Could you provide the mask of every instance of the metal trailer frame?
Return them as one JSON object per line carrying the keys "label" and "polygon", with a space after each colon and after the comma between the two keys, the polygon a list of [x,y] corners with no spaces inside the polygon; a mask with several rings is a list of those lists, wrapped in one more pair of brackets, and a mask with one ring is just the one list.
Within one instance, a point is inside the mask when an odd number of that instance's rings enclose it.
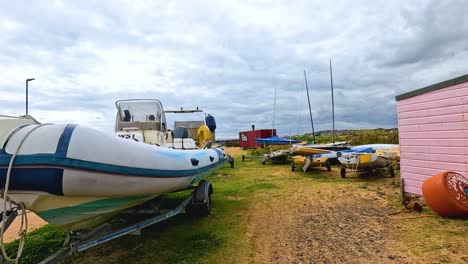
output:
{"label": "metal trailer frame", "polygon": [[271,160],[273,164],[274,163],[279,163],[286,164],[286,162],[287,156],[291,154],[291,149],[282,149],[266,154],[265,154],[254,156],[249,156],[243,155],[241,156],[242,160],[243,161],[253,159],[257,159],[264,165],[267,161]]}
{"label": "metal trailer frame", "polygon": [[264,164],[269,160],[276,164],[279,163],[286,164],[288,156],[292,153],[292,149],[290,148],[286,149],[283,149],[277,150],[268,154],[264,154],[260,159],[260,161],[263,165]]}
{"label": "metal trailer frame", "polygon": [[241,158],[243,162],[246,160],[259,159],[263,157],[263,155],[255,156],[250,156],[242,155]]}
{"label": "metal trailer frame", "polygon": [[40,264],[47,264],[56,263],[63,258],[69,255],[73,255],[118,238],[125,235],[131,234],[140,235],[142,229],[170,218],[184,212],[195,215],[208,215],[211,209],[211,195],[213,192],[213,188],[211,182],[202,179],[196,187],[191,187],[182,190],[194,189],[194,191],[187,197],[175,208],[166,212],[149,218],[111,232],[109,234],[110,224],[106,223],[94,229],[87,233],[77,232],[70,232],[65,240],[63,248],[40,262]]}

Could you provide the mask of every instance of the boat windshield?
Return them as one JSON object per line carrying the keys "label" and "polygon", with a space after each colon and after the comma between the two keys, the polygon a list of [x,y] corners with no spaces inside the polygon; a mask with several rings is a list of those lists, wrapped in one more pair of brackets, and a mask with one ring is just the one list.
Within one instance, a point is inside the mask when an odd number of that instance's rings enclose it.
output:
{"label": "boat windshield", "polygon": [[160,102],[156,100],[130,100],[126,101],[119,101],[116,103],[119,110],[121,121],[128,122],[133,122],[137,121],[144,122],[161,122],[163,111],[162,107]]}

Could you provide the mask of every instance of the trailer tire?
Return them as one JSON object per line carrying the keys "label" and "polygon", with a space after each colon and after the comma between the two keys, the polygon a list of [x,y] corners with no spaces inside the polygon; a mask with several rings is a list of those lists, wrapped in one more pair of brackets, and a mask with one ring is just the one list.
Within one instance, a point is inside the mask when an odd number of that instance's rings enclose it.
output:
{"label": "trailer tire", "polygon": [[233,157],[230,157],[229,159],[229,163],[231,168],[234,168],[235,161]]}
{"label": "trailer tire", "polygon": [[346,178],[346,170],[343,166],[340,171],[340,174],[341,178]]}
{"label": "trailer tire", "polygon": [[331,164],[328,160],[325,165],[325,166],[327,170],[327,171],[331,171]]}
{"label": "trailer tire", "polygon": [[295,167],[296,167],[294,162],[292,162],[291,167],[291,171],[294,172],[295,171]]}
{"label": "trailer tire", "polygon": [[242,155],[242,160],[244,163],[245,159],[245,155]]}
{"label": "trailer tire", "polygon": [[394,168],[391,164],[389,167],[389,173],[391,178],[394,178],[395,176]]}
{"label": "trailer tire", "polygon": [[193,201],[187,206],[186,211],[188,215],[193,216],[206,216],[210,214],[211,210],[212,201],[211,196],[213,192],[213,188],[211,182],[204,180],[200,181],[193,194]]}

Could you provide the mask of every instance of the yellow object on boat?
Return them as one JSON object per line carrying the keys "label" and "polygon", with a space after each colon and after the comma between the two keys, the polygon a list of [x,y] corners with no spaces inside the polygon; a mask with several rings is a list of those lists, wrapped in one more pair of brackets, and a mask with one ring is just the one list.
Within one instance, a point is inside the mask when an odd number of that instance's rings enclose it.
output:
{"label": "yellow object on boat", "polygon": [[330,152],[330,150],[328,150],[312,148],[299,147],[297,148],[293,148],[293,154],[300,155],[311,155],[320,154],[328,152]]}
{"label": "yellow object on boat", "polygon": [[206,142],[210,141],[211,139],[211,133],[208,127],[209,126],[203,125],[198,128],[197,135],[198,145],[201,146]]}
{"label": "yellow object on boat", "polygon": [[[310,166],[316,167],[325,164],[328,158],[323,156],[319,158],[312,158]],[[293,156],[293,163],[296,165],[300,166],[304,166],[306,163],[308,158],[298,155],[300,156]]]}
{"label": "yellow object on boat", "polygon": [[312,161],[313,164],[317,164],[322,165],[320,164],[325,164],[328,159],[328,157],[324,156],[320,156],[322,157],[316,158],[314,157]]}
{"label": "yellow object on boat", "polygon": [[399,161],[400,159],[400,148],[398,145],[390,149],[386,150],[376,150],[376,154],[380,156],[383,156],[393,160]]}
{"label": "yellow object on boat", "polygon": [[372,160],[372,153],[367,153],[365,154],[359,155],[359,164],[363,164],[368,163]]}
{"label": "yellow object on boat", "polygon": [[293,156],[293,160],[294,164],[301,166],[305,165],[306,161],[306,158],[303,156]]}

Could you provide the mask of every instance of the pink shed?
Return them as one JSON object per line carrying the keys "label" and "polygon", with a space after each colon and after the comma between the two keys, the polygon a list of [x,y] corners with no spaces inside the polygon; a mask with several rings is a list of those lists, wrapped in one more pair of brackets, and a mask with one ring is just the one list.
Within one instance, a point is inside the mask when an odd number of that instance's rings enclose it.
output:
{"label": "pink shed", "polygon": [[422,184],[427,178],[448,170],[454,171],[466,176],[468,175],[468,75],[465,75],[397,96],[398,125],[401,156],[400,164],[402,181],[405,193],[418,195],[422,195]]}

